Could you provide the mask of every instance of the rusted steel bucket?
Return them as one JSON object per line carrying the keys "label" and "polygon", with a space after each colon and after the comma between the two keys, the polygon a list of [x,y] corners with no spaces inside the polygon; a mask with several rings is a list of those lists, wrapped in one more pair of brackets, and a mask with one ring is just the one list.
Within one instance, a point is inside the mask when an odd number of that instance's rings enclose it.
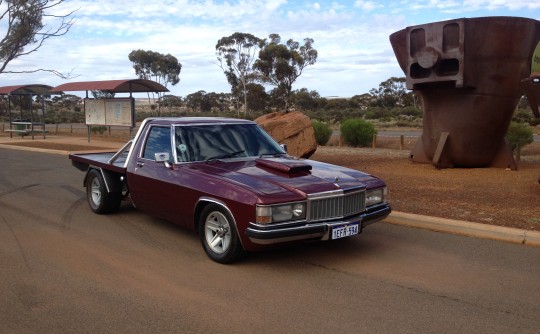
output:
{"label": "rusted steel bucket", "polygon": [[415,90],[422,100],[423,112],[423,132],[409,156],[412,161],[432,164],[438,168],[461,167],[499,167],[516,169],[516,164],[505,137],[513,113],[522,94],[520,83],[522,79],[529,77],[533,52],[540,39],[540,21],[525,18],[509,17],[483,17],[485,18],[458,19],[408,27],[392,34],[390,40],[399,64],[406,76],[407,88]]}

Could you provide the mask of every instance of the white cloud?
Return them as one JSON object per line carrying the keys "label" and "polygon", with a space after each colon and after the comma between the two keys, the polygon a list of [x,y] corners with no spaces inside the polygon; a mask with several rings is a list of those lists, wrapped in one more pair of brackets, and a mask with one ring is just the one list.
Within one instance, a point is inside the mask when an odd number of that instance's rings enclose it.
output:
{"label": "white cloud", "polygon": [[534,0],[465,0],[461,1],[451,0],[429,0],[425,1],[413,0],[404,0],[397,3],[392,3],[392,7],[393,11],[399,11],[404,13],[408,11],[416,12],[424,10],[436,10],[444,13],[463,14],[475,12],[483,12],[482,16],[490,15],[490,12],[501,11],[501,15],[509,15],[504,13],[506,11],[535,10],[540,9],[540,1]]}
{"label": "white cloud", "polygon": [[369,12],[377,8],[381,8],[384,7],[383,5],[378,3],[379,2],[372,1],[368,1],[356,0],[354,6],[357,7],[366,12]]}
{"label": "white cloud", "polygon": [[532,0],[514,0],[510,1],[504,0],[466,0],[460,5],[463,7],[472,10],[476,10],[484,8],[489,10],[506,9],[511,11],[522,10],[522,9],[531,10],[540,9],[540,1]]}
{"label": "white cloud", "polygon": [[[403,76],[389,42],[389,35],[408,26],[466,16],[507,15],[540,18],[540,1],[464,0],[404,0],[398,1],[350,0],[328,2],[324,1],[262,0],[165,0],[152,2],[147,0],[66,0],[62,5],[54,8],[54,14],[63,14],[78,8],[75,25],[67,35],[49,40],[39,52],[13,62],[7,70],[20,70],[32,68],[51,68],[66,72],[74,69],[80,76],[73,81],[131,78],[136,76],[127,55],[135,48],[173,54],[182,64],[181,81],[176,87],[170,87],[174,94],[185,96],[198,90],[226,92],[230,89],[220,68],[216,65],[215,44],[222,37],[237,32],[246,32],[265,39],[270,33],[277,33],[285,40],[291,38],[300,42],[307,37],[313,38],[320,57],[315,65],[307,68],[293,88],[298,89],[303,87],[318,91],[322,96],[333,95],[350,96],[366,92],[391,76]],[[55,85],[65,82],[50,74],[41,73],[30,75],[1,74],[5,85],[37,82]]]}

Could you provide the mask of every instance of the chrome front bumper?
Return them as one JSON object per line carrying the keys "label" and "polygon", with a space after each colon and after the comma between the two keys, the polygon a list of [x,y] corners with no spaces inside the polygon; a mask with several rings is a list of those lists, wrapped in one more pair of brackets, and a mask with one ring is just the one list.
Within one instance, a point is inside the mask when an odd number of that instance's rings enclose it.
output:
{"label": "chrome front bumper", "polygon": [[379,221],[387,217],[391,213],[391,208],[386,202],[369,208],[361,214],[344,219],[312,223],[306,223],[302,225],[274,227],[276,226],[261,227],[260,225],[251,224],[246,230],[246,234],[250,241],[256,244],[272,244],[303,240],[329,240],[332,227],[354,223],[359,223],[360,233],[364,227]]}

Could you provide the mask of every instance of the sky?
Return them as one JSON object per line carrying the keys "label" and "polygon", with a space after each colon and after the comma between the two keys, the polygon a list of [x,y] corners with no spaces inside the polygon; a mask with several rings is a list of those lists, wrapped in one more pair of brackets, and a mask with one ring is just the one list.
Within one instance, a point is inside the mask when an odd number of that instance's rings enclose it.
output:
{"label": "sky", "polygon": [[[305,38],[312,38],[318,54],[317,63],[306,68],[293,86],[294,90],[304,88],[317,91],[322,97],[349,97],[367,92],[389,78],[405,76],[398,64],[389,41],[390,34],[410,26],[452,19],[492,16],[515,16],[540,20],[540,0],[452,0],[352,1],[222,0],[65,0],[62,4],[53,8],[53,14],[65,14],[74,10],[74,24],[66,35],[48,40],[38,52],[13,60],[5,71],[20,71],[40,68],[53,69],[76,77],[66,80],[46,72],[31,74],[0,74],[0,86],[27,84],[44,84],[55,86],[68,82],[138,78],[127,55],[138,48],[175,56],[182,65],[179,84],[168,87],[172,95],[183,96],[202,90],[207,92],[230,93],[230,87],[216,59],[215,46],[219,39],[237,32],[249,33],[263,39],[274,33],[280,34],[282,41],[292,39],[302,43]],[[54,27],[54,21],[46,19],[47,27]],[[0,33],[6,29],[0,25]]]}

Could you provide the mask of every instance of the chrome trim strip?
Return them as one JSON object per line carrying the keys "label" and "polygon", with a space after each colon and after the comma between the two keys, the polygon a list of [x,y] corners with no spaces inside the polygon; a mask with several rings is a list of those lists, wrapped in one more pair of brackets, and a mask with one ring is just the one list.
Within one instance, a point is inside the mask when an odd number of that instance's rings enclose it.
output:
{"label": "chrome trim strip", "polygon": [[88,165],[88,167],[85,176],[83,180],[83,186],[86,187],[87,180],[89,175],[90,171],[95,170],[99,171],[104,181],[106,187],[107,193],[110,193],[110,188],[107,181],[107,178],[106,178],[102,168],[100,167],[95,166],[91,165]]}
{"label": "chrome trim strip", "polygon": [[338,189],[340,190],[335,190],[310,194],[307,195],[308,200],[315,199],[322,199],[326,198],[343,196],[345,192],[344,191],[343,189]]}
{"label": "chrome trim strip", "polygon": [[[141,124],[134,138],[132,139],[133,143],[138,143],[139,138],[146,127],[146,124],[155,118],[146,118]],[[127,156],[126,159],[125,163],[123,167],[126,168],[127,168],[128,161],[132,160],[131,159],[131,157],[134,153],[133,150],[134,152],[133,146],[129,151]]]}
{"label": "chrome trim strip", "polygon": [[133,140],[130,140],[120,148],[120,150],[115,153],[111,159],[109,159],[108,164],[112,164],[111,165],[124,153],[128,146],[130,146],[133,144]]}
{"label": "chrome trim strip", "polygon": [[357,223],[360,225],[360,229],[362,229],[363,225],[361,216],[355,216],[350,219],[331,222],[312,224],[283,229],[273,230],[257,230],[250,227],[246,228],[246,232],[251,231],[260,235],[276,233],[276,231],[290,231],[294,233],[298,231],[321,228],[322,232],[314,232],[276,238],[261,238],[249,237],[250,241],[256,244],[267,245],[292,241],[304,240],[317,238],[320,240],[325,241],[330,239],[330,230],[335,226]]}
{"label": "chrome trim strip", "polygon": [[274,228],[282,227],[286,227],[297,226],[300,224],[305,224],[308,222],[304,219],[300,219],[302,220],[293,220],[284,222],[261,224],[255,222],[253,223],[250,222],[250,225],[262,229],[268,229],[270,230]]}
{"label": "chrome trim strip", "polygon": [[[387,202],[376,205],[370,206],[367,211],[344,220],[340,220],[328,222],[322,222],[292,227],[285,227],[273,229],[258,229],[257,225],[250,223],[250,226],[246,229],[246,233],[251,242],[256,244],[267,245],[285,242],[312,239],[317,239],[324,241],[330,239],[330,232],[332,227],[342,225],[354,223],[361,223],[360,232],[367,226],[384,219],[390,214],[391,209]],[[305,230],[305,234],[301,233]]]}
{"label": "chrome trim strip", "polygon": [[99,171],[104,181],[106,188],[107,192],[110,193],[111,191],[110,192],[110,187],[107,181],[107,178],[104,173],[102,168],[98,168]]}
{"label": "chrome trim strip", "polygon": [[225,122],[203,122],[183,123],[175,123],[172,125],[181,127],[185,126],[189,127],[190,126],[201,126],[230,125],[245,124],[249,124],[253,125],[258,123],[252,121],[244,120],[246,122],[231,122],[233,121]]}

